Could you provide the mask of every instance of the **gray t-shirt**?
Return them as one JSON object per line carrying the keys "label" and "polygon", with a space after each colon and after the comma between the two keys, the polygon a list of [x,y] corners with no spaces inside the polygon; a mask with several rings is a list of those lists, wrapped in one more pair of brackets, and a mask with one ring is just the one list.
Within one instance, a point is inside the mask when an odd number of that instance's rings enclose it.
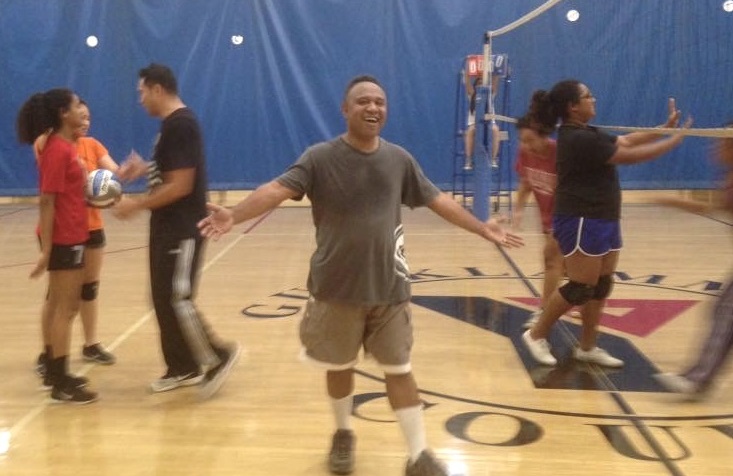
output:
{"label": "gray t-shirt", "polygon": [[410,298],[410,274],[404,253],[404,240],[401,218],[401,206],[417,207],[427,205],[440,193],[439,189],[426,177],[414,158],[404,149],[383,139],[375,152],[367,154],[356,150],[339,137],[310,147],[286,172],[276,179],[282,185],[298,192],[300,200],[305,194],[311,200],[317,247],[311,259],[308,289],[319,300],[339,301],[363,305],[395,304]]}

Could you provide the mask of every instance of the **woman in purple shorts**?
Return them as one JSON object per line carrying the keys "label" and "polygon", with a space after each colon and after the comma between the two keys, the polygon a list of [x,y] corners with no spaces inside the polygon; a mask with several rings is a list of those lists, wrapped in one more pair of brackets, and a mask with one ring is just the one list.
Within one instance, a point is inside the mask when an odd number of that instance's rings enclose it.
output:
{"label": "woman in purple shorts", "polygon": [[[557,143],[557,183],[553,224],[553,232],[563,254],[568,281],[552,294],[538,322],[523,334],[523,340],[533,358],[540,364],[554,366],[558,362],[551,352],[547,337],[556,320],[574,306],[583,306],[583,322],[580,342],[572,353],[576,360],[609,367],[621,367],[624,363],[596,345],[598,323],[605,300],[612,290],[613,278],[622,244],[620,229],[621,190],[616,165],[628,165],[655,159],[679,145],[683,139],[682,132],[663,138],[659,133],[637,132],[621,136],[612,136],[588,124],[595,116],[595,99],[586,85],[576,80],[565,80],[555,84],[551,91],[534,95],[533,109],[537,112],[538,121],[548,127],[553,127],[560,121]],[[675,108],[674,100],[670,99],[670,112],[666,127],[678,127],[680,113]]]}

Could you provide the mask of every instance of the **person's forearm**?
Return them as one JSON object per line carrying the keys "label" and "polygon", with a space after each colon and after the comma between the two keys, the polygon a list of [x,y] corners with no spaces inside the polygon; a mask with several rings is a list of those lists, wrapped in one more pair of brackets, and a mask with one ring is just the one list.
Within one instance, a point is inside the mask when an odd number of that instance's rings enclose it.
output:
{"label": "person's forearm", "polygon": [[259,187],[246,198],[230,209],[234,223],[237,224],[257,217],[275,208],[286,199],[293,198],[294,192],[281,185],[276,182],[269,182]]}
{"label": "person's forearm", "polygon": [[483,227],[483,223],[470,213],[454,200],[442,192],[438,197],[431,202],[428,207],[441,217],[450,223],[460,227],[469,232],[481,235]]}
{"label": "person's forearm", "polygon": [[189,193],[172,183],[164,183],[155,187],[150,193],[139,196],[135,199],[140,209],[154,210],[165,206],[175,202],[187,195]]}
{"label": "person's forearm", "polygon": [[55,214],[54,204],[55,198],[53,195],[42,195],[39,204],[39,225],[42,254],[50,255],[52,247],[54,214]]}
{"label": "person's forearm", "polygon": [[683,137],[681,134],[676,134],[661,140],[635,146],[619,148],[610,161],[611,163],[625,165],[634,164],[652,160],[672,150],[683,141]]}

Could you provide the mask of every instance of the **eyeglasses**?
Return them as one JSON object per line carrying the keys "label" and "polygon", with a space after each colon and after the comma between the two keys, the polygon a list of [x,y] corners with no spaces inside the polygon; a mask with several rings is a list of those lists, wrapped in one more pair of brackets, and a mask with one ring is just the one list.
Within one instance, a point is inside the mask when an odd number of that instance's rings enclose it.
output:
{"label": "eyeglasses", "polygon": [[595,96],[594,96],[589,92],[587,93],[580,95],[580,99],[595,99]]}

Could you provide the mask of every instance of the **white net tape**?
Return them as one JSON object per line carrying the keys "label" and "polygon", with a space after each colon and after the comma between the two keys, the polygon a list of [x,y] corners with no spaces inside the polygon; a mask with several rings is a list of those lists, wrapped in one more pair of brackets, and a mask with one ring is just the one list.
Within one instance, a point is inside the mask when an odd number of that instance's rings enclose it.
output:
{"label": "white net tape", "polygon": [[[694,128],[684,129],[656,127],[641,127],[621,126],[595,125],[594,126],[602,129],[628,133],[635,132],[650,132],[667,135],[680,132],[686,136],[721,138],[733,138],[733,128]],[[507,116],[495,114],[486,114],[484,118],[486,122],[491,121],[510,123],[517,123],[517,119]]]}
{"label": "white net tape", "polygon": [[733,128],[694,128],[684,129],[655,127],[651,128],[620,126],[613,126],[597,125],[598,128],[622,132],[653,132],[661,134],[672,134],[680,132],[686,136],[707,137],[720,138],[733,137]]}
{"label": "white net tape", "polygon": [[563,0],[549,0],[538,8],[509,24],[496,30],[487,32],[487,34],[490,38],[498,36],[508,32],[532,20]]}

